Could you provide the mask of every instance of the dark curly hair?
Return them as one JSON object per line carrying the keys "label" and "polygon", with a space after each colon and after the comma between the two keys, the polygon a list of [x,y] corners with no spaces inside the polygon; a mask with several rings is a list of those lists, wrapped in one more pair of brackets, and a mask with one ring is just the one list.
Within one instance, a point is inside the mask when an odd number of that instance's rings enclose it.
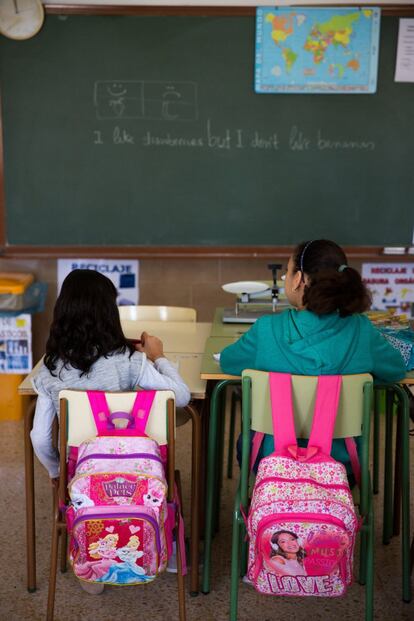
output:
{"label": "dark curly hair", "polygon": [[300,243],[293,252],[294,270],[302,272],[302,278],[307,277],[303,298],[303,306],[318,315],[328,314],[337,311],[341,317],[363,312],[369,309],[371,302],[370,294],[364,284],[358,271],[348,265],[345,253],[335,242],[321,239]]}
{"label": "dark curly hair", "polygon": [[111,281],[100,273],[93,270],[78,269],[71,272],[65,279],[54,308],[54,313],[49,336],[46,346],[45,365],[54,376],[58,361],[62,361],[64,365],[69,365],[81,371],[80,375],[87,374],[92,366],[100,357],[109,355],[115,352],[123,353],[129,349],[130,355],[135,351],[133,344],[124,336],[121,326],[118,309],[116,304],[117,290]]}

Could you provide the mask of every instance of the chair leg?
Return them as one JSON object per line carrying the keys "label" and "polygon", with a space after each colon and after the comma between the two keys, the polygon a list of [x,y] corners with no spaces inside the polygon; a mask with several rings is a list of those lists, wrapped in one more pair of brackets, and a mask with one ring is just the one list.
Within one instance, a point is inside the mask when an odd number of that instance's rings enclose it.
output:
{"label": "chair leg", "polygon": [[402,505],[402,531],[401,535],[402,555],[403,593],[403,601],[407,603],[411,602],[412,596],[410,570],[410,471],[409,432],[409,426],[410,420],[408,395],[403,392],[400,398],[402,400],[401,407],[399,412],[401,420],[401,483]]}
{"label": "chair leg", "polygon": [[49,582],[47,606],[47,610],[46,621],[53,621],[56,584],[56,579],[58,560],[59,537],[60,535],[62,526],[59,521],[60,515],[59,516],[58,505],[57,490],[54,488],[54,505],[51,548],[51,556],[50,569]]}
{"label": "chair leg", "polygon": [[[176,522],[175,535],[177,543],[176,547],[177,553],[177,588],[178,592],[179,614],[179,621],[186,621],[185,589],[185,584],[183,572],[183,560],[181,554],[181,548],[179,544],[179,510],[177,507],[176,518]],[[179,473],[177,470],[175,474],[176,483],[181,505],[182,500],[181,497],[181,483]]]}
{"label": "chair leg", "polygon": [[368,538],[365,529],[361,529],[360,534],[360,554],[359,577],[359,585],[366,585],[367,577],[367,548]]}
{"label": "chair leg", "polygon": [[235,425],[237,410],[237,405],[239,401],[238,395],[233,388],[231,399],[230,420],[229,429],[228,455],[227,457],[227,478],[232,480],[233,472],[234,447],[235,441]]}
{"label": "chair leg", "polygon": [[392,452],[393,420],[393,391],[387,391],[386,396],[386,425],[385,438],[384,469],[384,486],[383,531],[383,544],[389,544],[392,534],[393,507],[392,492],[393,483],[392,478]]}
{"label": "chair leg", "polygon": [[65,573],[67,570],[67,542],[68,540],[66,527],[61,534],[60,557],[60,569],[61,573]]}
{"label": "chair leg", "polygon": [[220,399],[220,406],[218,426],[219,426],[218,435],[218,457],[217,468],[216,491],[214,509],[214,520],[215,532],[219,532],[220,520],[221,494],[223,482],[224,443],[225,427],[226,403],[226,391],[222,391]]}
{"label": "chair leg", "polygon": [[397,420],[395,444],[394,471],[394,488],[393,511],[393,530],[392,532],[393,536],[400,536],[401,511],[401,504],[402,492],[401,488],[402,468],[402,459],[401,455],[402,439],[402,404],[399,402],[397,412]]}
{"label": "chair leg", "polygon": [[[241,560],[240,564],[241,576],[243,577],[246,575],[247,571],[248,549],[248,543],[243,536],[241,543]],[[245,530],[242,526],[242,531],[244,534]]]}
{"label": "chair leg", "polygon": [[379,458],[380,426],[380,400],[382,392],[376,390],[374,394],[374,401],[373,424],[373,493],[378,495],[379,487]]}
{"label": "chair leg", "polygon": [[182,571],[182,561],[180,547],[181,546],[177,545],[177,567],[178,565],[177,578],[178,597],[179,605],[179,621],[186,621],[185,591],[184,577]]}
{"label": "chair leg", "polygon": [[214,389],[211,396],[211,402],[209,426],[208,441],[208,447],[206,469],[206,489],[205,512],[204,551],[203,573],[201,590],[205,594],[210,593],[211,563],[211,552],[214,517],[214,496],[216,479],[217,463],[217,420],[219,413],[219,401],[220,392],[226,384],[221,381]]}
{"label": "chair leg", "polygon": [[190,573],[190,594],[195,597],[199,591],[199,555],[200,533],[200,491],[201,469],[201,444],[202,440],[201,435],[201,422],[200,415],[193,406],[187,406],[186,410],[190,413],[192,421],[192,463],[191,486],[191,521],[190,544],[190,562],[191,566]]}
{"label": "chair leg", "polygon": [[27,565],[27,588],[30,593],[36,591],[36,534],[35,529],[34,466],[34,456],[33,449],[30,437],[30,432],[32,428],[36,401],[32,399],[25,413],[24,420],[24,438],[25,482],[26,514],[26,543]]}
{"label": "chair leg", "polygon": [[366,552],[367,559],[366,583],[366,600],[365,621],[372,621],[373,617],[374,593],[374,522],[373,511],[371,507],[368,518],[368,524]]}
{"label": "chair leg", "polygon": [[237,621],[238,597],[239,576],[240,572],[239,566],[240,548],[240,525],[237,513],[235,510],[233,520],[232,545],[231,572],[230,606],[230,621]]}

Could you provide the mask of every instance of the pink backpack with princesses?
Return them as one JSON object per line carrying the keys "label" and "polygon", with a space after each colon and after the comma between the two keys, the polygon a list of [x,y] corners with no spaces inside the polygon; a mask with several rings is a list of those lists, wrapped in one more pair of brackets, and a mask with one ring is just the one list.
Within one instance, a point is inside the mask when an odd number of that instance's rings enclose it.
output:
{"label": "pink backpack with princesses", "polygon": [[344,465],[330,457],[332,439],[342,380],[340,376],[319,376],[313,424],[307,448],[298,448],[295,431],[292,401],[291,378],[289,374],[269,373],[275,452],[260,461],[247,521],[249,544],[248,577],[260,593],[278,595],[315,596],[333,597],[343,595],[352,581],[354,544],[359,525]]}
{"label": "pink backpack with princesses", "polygon": [[[145,430],[156,391],[142,391],[138,392],[131,412],[109,412],[104,392],[87,391],[97,431],[97,437],[82,443],[79,448],[74,475],[67,486],[71,503],[67,511],[68,529],[70,533],[70,559],[76,576],[84,581],[122,585],[128,585],[149,582],[165,569],[172,550],[172,532],[175,521],[175,508],[167,505],[167,483],[164,470],[166,447],[160,447],[157,442],[146,435]],[[128,421],[125,428],[115,427],[113,420],[122,419]]]}

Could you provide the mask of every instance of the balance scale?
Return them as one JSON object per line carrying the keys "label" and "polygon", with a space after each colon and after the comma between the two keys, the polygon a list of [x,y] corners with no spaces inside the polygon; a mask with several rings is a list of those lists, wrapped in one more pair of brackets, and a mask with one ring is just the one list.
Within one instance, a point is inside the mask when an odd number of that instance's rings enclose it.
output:
{"label": "balance scale", "polygon": [[222,323],[254,323],[256,320],[264,315],[280,312],[291,307],[284,296],[283,287],[283,280],[277,280],[277,270],[282,268],[282,264],[269,264],[268,268],[272,270],[273,282],[247,281],[228,283],[222,286],[223,290],[236,295],[236,300],[234,308],[225,308],[223,312]]}

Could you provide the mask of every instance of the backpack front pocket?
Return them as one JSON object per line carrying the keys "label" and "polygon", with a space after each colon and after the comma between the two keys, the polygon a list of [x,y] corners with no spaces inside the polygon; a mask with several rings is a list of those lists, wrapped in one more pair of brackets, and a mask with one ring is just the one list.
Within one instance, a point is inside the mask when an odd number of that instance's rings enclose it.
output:
{"label": "backpack front pocket", "polygon": [[329,515],[298,513],[268,515],[259,522],[253,548],[249,557],[253,560],[249,566],[249,577],[260,592],[284,595],[315,596],[335,597],[343,594],[349,582],[347,578],[348,572],[346,567],[347,557],[352,549],[352,544],[344,524],[342,521]]}
{"label": "backpack front pocket", "polygon": [[161,548],[160,530],[155,512],[149,508],[141,507],[137,510],[131,510],[131,506],[125,508],[104,506],[87,508],[79,511],[73,523],[71,557],[75,576],[86,581],[121,585],[146,583],[154,579],[159,572]]}

